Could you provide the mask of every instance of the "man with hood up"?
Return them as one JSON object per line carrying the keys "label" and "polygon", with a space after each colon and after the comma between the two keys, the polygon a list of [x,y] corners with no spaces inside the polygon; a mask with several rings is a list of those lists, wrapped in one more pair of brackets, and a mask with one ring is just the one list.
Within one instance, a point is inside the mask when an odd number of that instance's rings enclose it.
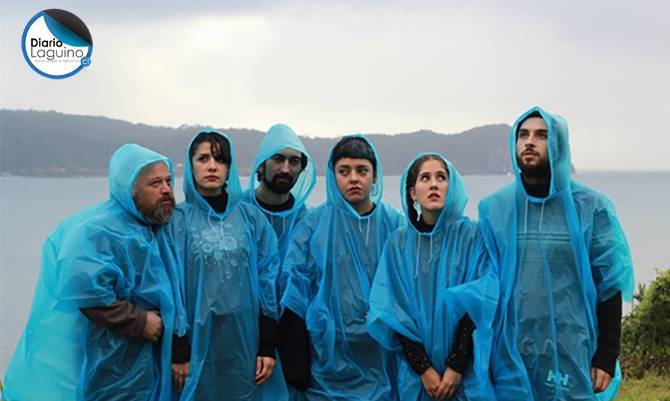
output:
{"label": "man with hood up", "polygon": [[[251,171],[256,174],[256,180],[250,178],[247,189],[243,196],[244,200],[258,207],[268,219],[276,233],[279,244],[280,259],[283,260],[294,227],[307,212],[307,206],[306,202],[316,183],[317,173],[314,162],[300,139],[291,128],[283,124],[276,124],[270,128],[264,137],[256,153],[256,157]],[[278,283],[278,298],[280,300],[286,285],[286,277],[280,273]]]}
{"label": "man with hood up", "polygon": [[170,219],[175,202],[172,193],[172,164],[166,157],[135,144],[126,144],[113,153],[109,165],[109,200],[86,209],[60,223],[47,239],[42,250],[42,266],[29,319],[6,374],[2,399],[8,401],[23,400],[149,401],[170,399],[170,362],[171,336],[162,333],[171,332],[176,316],[182,314],[176,310],[174,301],[176,277],[169,274],[163,256],[166,244],[160,242],[157,230]]}
{"label": "man with hood up", "polygon": [[522,114],[510,131],[510,149],[516,177],[515,182],[499,190],[481,201],[479,211],[483,235],[494,256],[501,285],[499,307],[494,324],[496,332],[491,361],[496,395],[499,400],[609,400],[615,396],[621,378],[617,360],[620,348],[622,299],[631,300],[634,279],[631,258],[627,242],[610,201],[603,195],[570,178],[571,167],[567,125],[563,118],[535,107]]}
{"label": "man with hood up", "polygon": [[[299,138],[291,128],[283,124],[276,124],[269,129],[258,148],[252,170],[256,175],[256,179],[251,178],[242,199],[257,207],[267,218],[277,235],[280,259],[280,269],[277,280],[277,299],[281,299],[286,287],[287,276],[281,268],[294,228],[307,212],[308,208],[306,202],[316,183],[317,173],[314,161]],[[304,376],[309,367],[306,363],[309,357],[309,349],[300,338],[306,338],[306,333],[299,317],[289,311],[281,316],[278,351],[282,360],[281,366],[291,394],[291,399],[299,399],[302,395],[291,386],[303,387],[307,384],[301,382],[300,376]],[[295,335],[296,331],[301,332],[299,336]]]}
{"label": "man with hood up", "polygon": [[285,314],[292,312],[305,322],[311,344],[310,375],[307,379],[305,396],[309,400],[393,400],[397,397],[391,376],[394,369],[393,356],[372,338],[366,325],[370,287],[385,243],[390,234],[401,224],[401,215],[397,210],[381,201],[383,183],[381,163],[371,142],[361,134],[343,137],[331,151],[328,161],[326,177],[327,201],[307,214],[294,230],[284,264],[288,277],[287,287],[281,302]]}

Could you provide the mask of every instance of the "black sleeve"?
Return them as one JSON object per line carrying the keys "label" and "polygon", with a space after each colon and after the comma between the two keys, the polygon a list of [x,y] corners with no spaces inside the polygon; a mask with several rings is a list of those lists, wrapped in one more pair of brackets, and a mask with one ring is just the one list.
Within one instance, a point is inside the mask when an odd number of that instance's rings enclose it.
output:
{"label": "black sleeve", "polygon": [[281,359],[284,377],[288,384],[301,391],[306,391],[310,384],[311,378],[311,346],[309,336],[305,322],[302,318],[291,310],[286,308],[280,320],[279,328],[280,336],[279,346],[278,348]]}
{"label": "black sleeve", "polygon": [[277,321],[264,315],[261,313],[259,318],[260,340],[259,348],[257,356],[261,356],[270,357],[276,359],[276,349],[279,342],[279,325]]}
{"label": "black sleeve", "polygon": [[398,335],[402,348],[403,353],[406,360],[412,368],[419,376],[432,366],[432,364],[424,348],[423,344],[414,341],[402,335],[395,333]]}
{"label": "black sleeve", "polygon": [[191,351],[190,342],[188,336],[180,337],[173,334],[172,343],[172,363],[182,364],[190,361]]}
{"label": "black sleeve", "polygon": [[144,328],[146,323],[147,315],[147,311],[140,307],[123,300],[117,300],[112,305],[103,307],[97,307],[79,308],[83,315],[95,324],[109,329],[118,334],[124,336],[139,338],[143,337]]}
{"label": "black sleeve", "polygon": [[595,353],[592,359],[592,366],[603,370],[613,377],[615,371],[616,361],[620,353],[621,342],[622,316],[622,299],[621,292],[617,292],[612,298],[597,304],[596,310],[598,325],[598,345]]}
{"label": "black sleeve", "polygon": [[469,365],[473,358],[473,340],[472,336],[475,329],[474,323],[466,313],[464,316],[459,322],[452,344],[452,349],[446,361],[446,365],[459,373],[463,374]]}

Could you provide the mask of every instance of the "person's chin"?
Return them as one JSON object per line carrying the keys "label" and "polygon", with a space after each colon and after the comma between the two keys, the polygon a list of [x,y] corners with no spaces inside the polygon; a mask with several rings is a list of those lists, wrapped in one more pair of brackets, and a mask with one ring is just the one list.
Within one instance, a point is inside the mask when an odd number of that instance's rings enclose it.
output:
{"label": "person's chin", "polygon": [[362,194],[358,193],[350,195],[346,198],[349,203],[353,205],[359,204],[363,202],[368,198]]}
{"label": "person's chin", "polygon": [[444,202],[440,202],[434,201],[436,202],[430,202],[426,205],[424,205],[421,207],[428,211],[433,212],[441,211],[444,207]]}

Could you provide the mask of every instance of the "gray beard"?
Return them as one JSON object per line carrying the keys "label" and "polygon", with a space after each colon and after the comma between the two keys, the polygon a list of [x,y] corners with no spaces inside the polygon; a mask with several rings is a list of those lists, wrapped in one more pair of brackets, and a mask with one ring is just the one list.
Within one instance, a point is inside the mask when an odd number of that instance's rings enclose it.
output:
{"label": "gray beard", "polygon": [[145,208],[144,205],[136,204],[138,210],[148,224],[152,226],[160,226],[164,225],[168,223],[171,217],[175,204],[174,198],[173,197],[171,205],[169,208],[162,208],[157,205],[151,208]]}
{"label": "gray beard", "polygon": [[154,209],[151,213],[147,214],[143,213],[142,214],[145,220],[149,225],[156,226],[160,226],[164,225],[168,223],[171,217],[173,208],[165,209],[160,207]]}

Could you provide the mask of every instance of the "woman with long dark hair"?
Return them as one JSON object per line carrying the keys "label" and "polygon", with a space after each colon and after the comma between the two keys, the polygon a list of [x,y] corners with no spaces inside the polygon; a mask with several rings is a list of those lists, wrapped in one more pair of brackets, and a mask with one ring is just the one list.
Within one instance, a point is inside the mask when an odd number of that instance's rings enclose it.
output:
{"label": "woman with long dark hair", "polygon": [[275,284],[279,261],[275,233],[265,217],[254,206],[241,202],[242,194],[232,144],[228,137],[216,131],[205,131],[196,135],[187,148],[184,177],[185,201],[177,206],[169,227],[169,236],[172,242],[181,282],[181,293],[186,311],[186,318],[175,338],[173,349],[173,376],[178,388],[182,388],[180,400],[214,401],[225,400],[233,401],[283,400],[288,397],[280,369],[275,369],[277,334],[277,304]]}
{"label": "woman with long dark hair", "polygon": [[400,400],[409,401],[436,399],[491,400],[492,390],[488,376],[488,357],[491,344],[491,322],[497,299],[497,283],[490,273],[490,260],[479,234],[476,223],[463,215],[467,200],[466,189],[456,168],[445,157],[432,153],[417,155],[406,169],[401,182],[402,201],[407,223],[392,234],[383,252],[371,290],[368,323],[371,335],[387,348],[397,351],[397,384]]}

